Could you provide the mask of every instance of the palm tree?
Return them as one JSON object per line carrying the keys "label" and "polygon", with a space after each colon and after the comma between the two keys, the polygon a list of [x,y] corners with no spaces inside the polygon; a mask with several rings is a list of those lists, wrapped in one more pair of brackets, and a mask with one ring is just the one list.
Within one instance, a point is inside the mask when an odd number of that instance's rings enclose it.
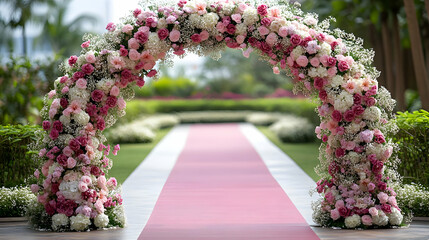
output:
{"label": "palm tree", "polygon": [[82,37],[85,32],[83,29],[83,25],[88,23],[92,24],[96,24],[97,20],[96,18],[90,15],[81,15],[69,22],[65,22],[65,18],[70,0],[60,2],[56,5],[51,7],[46,16],[40,16],[40,19],[44,19],[43,29],[41,35],[36,39],[35,43],[40,46],[42,46],[47,42],[55,53],[62,56],[67,56],[78,53],[80,47],[80,42],[82,41]]}
{"label": "palm tree", "polygon": [[34,20],[33,10],[35,6],[51,6],[55,5],[55,0],[0,0],[0,4],[4,5],[9,6],[10,15],[8,20],[2,19],[3,24],[7,26],[12,29],[20,28],[21,29],[23,49],[23,54],[27,56],[27,43],[26,30],[26,26],[30,21]]}

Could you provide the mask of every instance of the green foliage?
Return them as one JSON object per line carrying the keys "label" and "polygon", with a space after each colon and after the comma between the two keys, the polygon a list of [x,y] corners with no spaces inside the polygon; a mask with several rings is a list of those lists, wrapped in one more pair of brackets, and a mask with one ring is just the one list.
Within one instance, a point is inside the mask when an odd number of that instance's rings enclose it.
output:
{"label": "green foliage", "polygon": [[36,201],[36,196],[32,193],[28,187],[18,187],[8,188],[2,187],[0,190],[0,217],[20,217],[25,215],[28,206],[31,202]]}
{"label": "green foliage", "polygon": [[27,57],[11,57],[6,63],[2,63],[0,67],[0,124],[22,124],[35,123],[39,121],[38,112],[43,106],[42,96],[53,86],[53,81],[59,74],[57,68],[58,60],[50,60],[46,62],[39,61],[31,62]]}
{"label": "green foliage", "polygon": [[272,112],[288,113],[307,118],[314,124],[318,124],[319,120],[315,110],[318,104],[307,99],[299,99],[280,98],[276,99],[256,99],[234,100],[207,99],[189,100],[171,100],[167,101],[159,100],[135,100],[128,102],[126,112],[128,113],[123,117],[125,121],[132,121],[142,114],[166,113],[170,113],[194,111],[229,111],[242,110],[249,111]]}
{"label": "green foliage", "polygon": [[194,93],[197,88],[197,84],[189,79],[183,77],[175,79],[168,77],[161,77],[160,79],[152,81],[146,86],[140,89],[136,89],[136,96],[146,97],[153,96],[175,97],[179,97],[183,98],[190,97]]}
{"label": "green foliage", "polygon": [[391,137],[393,141],[399,145],[400,149],[398,156],[402,161],[397,171],[404,177],[404,183],[409,183],[414,182],[429,186],[429,112],[423,110],[411,112],[399,112],[396,120],[395,121],[399,128],[399,132]]}
{"label": "green foliage", "polygon": [[28,177],[32,175],[37,165],[31,158],[31,153],[28,149],[28,144],[36,140],[36,136],[35,132],[41,129],[39,126],[25,126],[19,125],[13,126],[7,125],[9,126],[0,126],[0,152],[2,153],[0,156],[0,185],[3,186],[10,187],[23,184]]}

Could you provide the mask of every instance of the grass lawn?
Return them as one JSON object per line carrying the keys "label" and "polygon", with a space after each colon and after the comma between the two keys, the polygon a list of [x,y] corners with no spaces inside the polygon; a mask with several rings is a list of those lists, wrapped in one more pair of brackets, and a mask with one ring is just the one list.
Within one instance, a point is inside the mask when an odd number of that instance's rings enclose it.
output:
{"label": "grass lawn", "polygon": [[294,160],[314,181],[318,181],[319,179],[318,175],[315,173],[314,168],[318,165],[319,161],[318,159],[320,142],[317,141],[312,143],[284,143],[279,139],[278,139],[276,135],[270,131],[268,127],[257,127],[264,135],[284,152]]}
{"label": "grass lawn", "polygon": [[115,177],[119,183],[123,183],[126,179],[134,170],[146,157],[150,152],[165,135],[169,132],[171,128],[163,129],[157,131],[157,135],[155,139],[152,143],[128,144],[121,144],[120,146],[121,148],[117,156],[111,157],[113,161],[113,166],[108,175],[111,177]]}

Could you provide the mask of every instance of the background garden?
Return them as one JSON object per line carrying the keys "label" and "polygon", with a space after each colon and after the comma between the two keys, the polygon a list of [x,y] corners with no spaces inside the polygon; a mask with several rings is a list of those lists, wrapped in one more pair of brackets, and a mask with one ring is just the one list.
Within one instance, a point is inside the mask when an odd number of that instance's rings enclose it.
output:
{"label": "background garden", "polygon": [[[313,131],[319,120],[315,109],[318,105],[317,101],[293,94],[291,79],[273,74],[271,68],[254,55],[247,59],[238,51],[226,50],[219,62],[205,57],[199,64],[170,66],[159,66],[162,73],[160,79],[147,79],[146,84],[142,89],[135,88],[137,98],[127,104],[127,115],[118,121],[106,134],[111,143],[121,143],[120,155],[113,157],[114,165],[109,174],[122,183],[169,130],[177,124],[198,123],[247,122],[255,125],[274,143],[291,157],[310,176],[317,182],[318,177],[314,170],[318,163],[319,141]],[[39,0],[0,0],[0,33],[6,37],[0,39],[0,139],[1,146],[0,167],[0,217],[23,216],[28,205],[36,199],[29,187],[34,182],[33,171],[39,163],[32,161],[30,147],[40,128],[41,119],[39,115],[44,95],[52,88],[55,78],[61,75],[60,64],[70,55],[78,55],[82,36],[87,31],[98,33],[103,29],[90,28],[101,20],[84,12],[71,20],[67,18],[71,1]],[[324,1],[307,0],[301,1],[303,10],[317,12],[322,19],[333,15],[338,21],[333,24],[364,39],[366,47],[376,50],[375,66],[382,72],[378,82],[388,88],[398,101],[396,122],[400,132],[388,137],[397,144],[397,156],[402,160],[399,170],[403,181],[395,186],[399,203],[404,212],[419,216],[429,216],[429,113],[423,109],[429,110],[429,34],[429,1],[414,1],[414,18],[407,12],[403,1],[372,1],[368,0]],[[35,27],[41,30],[39,35],[29,38],[26,31]],[[421,48],[420,55],[416,53],[415,48]]]}

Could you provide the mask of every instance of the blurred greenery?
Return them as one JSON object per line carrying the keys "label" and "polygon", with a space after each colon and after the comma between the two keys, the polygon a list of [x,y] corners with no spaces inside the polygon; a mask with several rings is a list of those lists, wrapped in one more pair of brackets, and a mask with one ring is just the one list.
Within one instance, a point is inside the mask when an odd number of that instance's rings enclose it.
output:
{"label": "blurred greenery", "polygon": [[133,100],[127,103],[126,114],[118,123],[127,122],[134,120],[140,115],[144,114],[165,113],[172,113],[194,111],[223,110],[227,110],[231,111],[236,110],[261,111],[268,112],[277,112],[293,114],[307,118],[314,124],[319,124],[319,118],[315,111],[317,103],[307,99],[297,99],[283,98],[271,99],[265,98],[263,99],[247,99],[237,100],[215,99],[176,100],[143,100],[139,99]]}
{"label": "blurred greenery", "polygon": [[0,154],[0,186],[12,187],[17,185],[24,184],[26,179],[31,176],[38,165],[38,163],[33,162],[29,149],[28,144],[36,140],[36,131],[41,130],[41,127],[36,125],[28,125],[24,126],[20,125],[8,126],[0,126],[0,152],[3,154]]}
{"label": "blurred greenery", "polygon": [[395,121],[399,128],[399,132],[394,135],[390,135],[390,138],[399,145],[398,157],[402,160],[397,171],[404,177],[404,183],[409,183],[413,182],[421,184],[429,188],[429,112],[423,110],[411,112],[399,112]]}
{"label": "blurred greenery", "polygon": [[50,90],[53,86],[53,82],[59,74],[58,65],[60,60],[54,59],[43,61],[31,61],[26,57],[11,57],[8,59],[0,62],[0,124],[32,124],[40,122],[39,111],[43,105],[42,96]]}

